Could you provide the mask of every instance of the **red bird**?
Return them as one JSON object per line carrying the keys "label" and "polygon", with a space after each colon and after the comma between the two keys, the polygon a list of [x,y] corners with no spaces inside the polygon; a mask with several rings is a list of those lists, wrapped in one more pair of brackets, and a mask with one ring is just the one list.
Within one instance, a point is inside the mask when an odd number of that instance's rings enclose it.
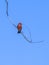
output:
{"label": "red bird", "polygon": [[22,27],[22,23],[18,23],[17,27],[18,31],[18,33],[21,33]]}

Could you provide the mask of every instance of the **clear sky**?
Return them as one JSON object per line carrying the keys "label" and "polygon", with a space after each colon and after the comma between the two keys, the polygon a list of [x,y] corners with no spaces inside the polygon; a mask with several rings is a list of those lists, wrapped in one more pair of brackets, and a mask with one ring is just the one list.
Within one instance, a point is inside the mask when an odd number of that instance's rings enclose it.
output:
{"label": "clear sky", "polygon": [[6,16],[6,7],[5,0],[0,0],[0,65],[49,65],[49,0],[8,0],[9,4],[9,14],[13,21],[14,24],[15,22],[16,26],[19,22],[23,22],[21,23],[25,24],[24,27],[23,31],[24,31],[27,36],[29,36],[29,33],[28,35],[26,30],[27,28],[25,26],[26,24],[30,29],[31,33],[33,42],[36,41],[34,42],[38,41],[43,40],[45,41],[42,43],[35,43],[35,44],[33,43],[31,44],[26,41],[21,34],[17,34],[17,29],[14,28],[10,23]]}

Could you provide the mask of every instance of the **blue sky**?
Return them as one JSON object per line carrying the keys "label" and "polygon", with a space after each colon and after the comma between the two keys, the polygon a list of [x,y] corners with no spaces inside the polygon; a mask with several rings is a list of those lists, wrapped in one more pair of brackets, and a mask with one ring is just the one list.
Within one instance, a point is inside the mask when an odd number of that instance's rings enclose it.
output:
{"label": "blue sky", "polygon": [[9,14],[13,21],[14,24],[15,22],[16,26],[19,22],[23,22],[21,23],[26,24],[24,25],[23,33],[24,31],[26,35],[29,36],[29,34],[27,34],[27,28],[25,26],[26,25],[29,27],[31,32],[32,40],[36,42],[37,41],[44,40],[44,42],[42,43],[35,43],[35,44],[33,43],[31,44],[26,41],[21,35],[22,34],[17,34],[17,29],[14,28],[10,23],[6,16],[6,5],[4,0],[0,0],[0,65],[49,65],[49,1],[47,0],[23,0],[25,1],[21,0],[8,0],[9,4]]}

